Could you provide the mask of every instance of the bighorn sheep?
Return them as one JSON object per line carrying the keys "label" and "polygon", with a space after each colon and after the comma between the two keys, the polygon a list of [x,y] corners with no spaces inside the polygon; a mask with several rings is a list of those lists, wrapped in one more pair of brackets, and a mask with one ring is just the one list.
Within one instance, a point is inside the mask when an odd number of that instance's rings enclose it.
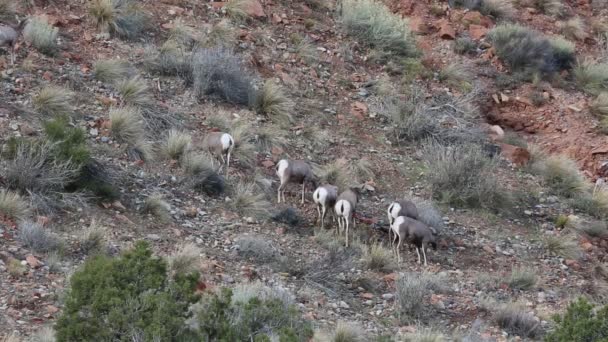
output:
{"label": "bighorn sheep", "polygon": [[396,235],[391,240],[391,235],[392,231],[393,223],[396,218],[400,216],[404,216],[416,219],[419,217],[417,208],[415,204],[411,201],[403,199],[395,201],[390,204],[387,211],[389,222],[389,233],[388,231],[390,245],[393,246],[396,240]]}
{"label": "bighorn sheep", "polygon": [[336,202],[338,194],[338,188],[333,185],[326,184],[319,187],[314,191],[313,196],[313,200],[317,206],[318,216],[322,230],[324,227],[324,220],[326,216],[327,212],[327,208],[333,208]]}
{"label": "bighorn sheep", "polygon": [[354,214],[355,212],[359,194],[357,188],[352,188],[345,191],[340,194],[334,207],[335,211],[338,221],[338,237],[341,231],[345,230],[346,236],[346,248],[349,244],[349,229],[351,221],[354,229],[355,225]]}
{"label": "bighorn sheep", "polygon": [[396,218],[391,227],[399,239],[396,250],[399,263],[401,261],[400,254],[400,248],[403,240],[407,240],[407,242],[415,246],[418,257],[418,263],[421,263],[420,253],[419,251],[421,248],[424,258],[424,265],[427,266],[427,263],[425,249],[429,243],[435,251],[437,248],[437,241],[436,243],[437,232],[435,229],[415,219],[404,216],[400,216]]}
{"label": "bighorn sheep", "polygon": [[308,163],[302,160],[297,160],[281,159],[276,166],[276,173],[280,181],[280,185],[278,188],[278,203],[281,203],[281,197],[283,198],[283,202],[285,202],[285,189],[288,183],[293,183],[302,184],[302,198],[301,203],[304,203],[304,196],[306,183],[311,183],[314,189],[316,187],[317,183],[311,167]]}
{"label": "bighorn sheep", "polygon": [[16,28],[6,25],[0,24],[0,47],[6,47],[10,55],[11,65],[14,65],[15,59],[15,47],[17,40],[27,21],[28,20],[24,20],[19,22],[18,26]]}
{"label": "bighorn sheep", "polygon": [[[233,137],[230,134],[221,132],[211,132],[206,135],[202,143],[204,148],[206,148],[211,154],[215,156],[219,156],[222,162],[220,169],[220,171],[223,166],[225,162],[226,165],[226,172],[228,172],[230,161],[230,157],[235,145]],[[223,157],[226,156],[226,159]]]}

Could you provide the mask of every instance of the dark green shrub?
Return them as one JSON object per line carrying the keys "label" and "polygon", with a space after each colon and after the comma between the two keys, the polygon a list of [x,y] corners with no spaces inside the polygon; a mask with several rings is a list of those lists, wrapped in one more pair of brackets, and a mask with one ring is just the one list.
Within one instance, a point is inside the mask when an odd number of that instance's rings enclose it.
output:
{"label": "dark green shrub", "polygon": [[568,342],[572,341],[583,342],[604,342],[608,341],[608,306],[605,306],[594,313],[594,306],[586,301],[584,298],[580,298],[575,302],[571,303],[566,310],[566,312],[563,316],[557,315],[554,318],[557,325],[556,329],[546,336],[545,341],[550,342]]}
{"label": "dark green shrub", "polygon": [[84,130],[77,127],[73,127],[69,126],[67,120],[63,118],[55,118],[44,123],[44,130],[47,137],[50,142],[54,143],[56,158],[66,161],[68,160],[77,165],[83,165],[90,160],[90,153],[86,145],[86,136]]}
{"label": "dark green shrub", "polygon": [[87,260],[82,269],[74,274],[71,279],[71,288],[67,294],[65,308],[55,327],[58,341],[124,341],[140,340],[184,341],[182,333],[190,304],[199,299],[194,293],[198,277],[195,273],[185,275],[179,274],[173,279],[167,278],[167,266],[164,260],[153,257],[152,252],[146,242],[141,241],[136,244],[134,249],[125,253],[121,257],[112,258],[100,255]]}

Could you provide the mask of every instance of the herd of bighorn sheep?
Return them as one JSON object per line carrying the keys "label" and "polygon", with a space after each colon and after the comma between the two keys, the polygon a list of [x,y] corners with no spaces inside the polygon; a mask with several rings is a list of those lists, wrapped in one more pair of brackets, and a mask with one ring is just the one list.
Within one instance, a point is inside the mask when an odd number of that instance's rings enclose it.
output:
{"label": "herd of bighorn sheep", "polygon": [[[355,228],[355,214],[360,195],[358,187],[346,189],[340,193],[337,186],[329,184],[317,185],[317,181],[310,165],[302,160],[296,160],[282,159],[276,166],[276,173],[280,182],[277,192],[277,202],[285,201],[285,188],[290,183],[301,184],[301,203],[304,203],[305,193],[307,183],[311,184],[315,189],[313,193],[313,200],[316,206],[320,227],[325,229],[325,217],[333,209],[333,220],[337,220],[336,233],[340,237],[344,231],[346,247],[349,247],[349,233],[350,227]],[[401,262],[400,249],[404,241],[415,246],[418,257],[418,263],[421,263],[420,251],[422,251],[424,265],[427,266],[426,248],[429,244],[435,251],[437,247],[437,230],[420,221],[417,207],[413,202],[406,200],[399,200],[390,204],[387,211],[389,222],[389,239],[393,251],[397,256],[398,261]]]}

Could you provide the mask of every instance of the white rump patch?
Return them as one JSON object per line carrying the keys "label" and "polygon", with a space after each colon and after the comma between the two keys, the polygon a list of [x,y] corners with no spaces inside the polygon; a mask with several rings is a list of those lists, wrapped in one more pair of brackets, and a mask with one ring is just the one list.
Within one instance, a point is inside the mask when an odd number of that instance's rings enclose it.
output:
{"label": "white rump patch", "polygon": [[223,150],[226,151],[235,145],[232,137],[230,134],[226,133],[224,133],[220,138]]}

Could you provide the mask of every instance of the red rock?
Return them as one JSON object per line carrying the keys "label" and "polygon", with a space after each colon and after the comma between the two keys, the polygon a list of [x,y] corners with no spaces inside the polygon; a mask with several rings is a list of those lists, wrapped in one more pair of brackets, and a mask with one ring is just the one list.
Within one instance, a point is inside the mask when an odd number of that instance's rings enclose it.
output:
{"label": "red rock", "polygon": [[530,152],[526,149],[521,147],[516,146],[507,144],[500,144],[501,151],[501,155],[512,163],[518,166],[523,166],[527,164],[530,160],[531,156]]}
{"label": "red rock", "polygon": [[450,23],[446,20],[442,20],[439,26],[439,36],[443,39],[447,39],[451,40],[455,39],[456,35],[456,33],[454,29]]}
{"label": "red rock", "polygon": [[495,250],[488,245],[484,245],[483,248],[483,250],[490,254],[494,254],[495,252]]}
{"label": "red rock", "polygon": [[608,152],[608,145],[603,145],[605,146],[600,146],[596,148],[591,151],[591,154],[607,154]]}
{"label": "red rock", "polygon": [[129,219],[129,218],[124,215],[120,214],[118,214],[114,217],[120,221],[124,223],[133,224],[135,223]]}
{"label": "red rock", "polygon": [[266,15],[262,6],[260,2],[256,0],[250,0],[246,2],[245,3],[244,10],[246,14],[250,16],[255,18],[259,18],[266,17]]}
{"label": "red rock", "polygon": [[483,17],[480,12],[476,11],[469,11],[463,16],[462,21],[465,25],[477,24],[477,25],[481,24],[483,20],[482,19]]}
{"label": "red rock", "polygon": [[584,251],[589,252],[593,250],[594,246],[590,242],[586,242],[581,244],[581,247]]}
{"label": "red rock", "polygon": [[116,201],[112,203],[112,207],[118,210],[122,211],[126,211],[126,207],[119,201]]}
{"label": "red rock", "polygon": [[26,262],[33,268],[37,268],[41,266],[42,266],[42,264],[37,258],[30,254],[26,256]]}
{"label": "red rock", "polygon": [[282,22],[282,18],[278,15],[279,14],[273,13],[271,17],[271,19],[274,24],[278,24]]}
{"label": "red rock", "polygon": [[470,35],[472,39],[479,40],[484,37],[485,37],[488,31],[488,29],[480,25],[472,24],[469,27],[469,35]]}
{"label": "red rock", "polygon": [[374,295],[371,293],[363,293],[362,292],[361,297],[365,299],[370,299],[374,298]]}
{"label": "red rock", "polygon": [[46,309],[48,313],[53,314],[59,311],[60,310],[56,307],[52,305],[47,305]]}
{"label": "red rock", "polygon": [[368,112],[368,108],[366,104],[358,101],[357,101],[352,104],[351,105],[351,109],[350,111],[351,115],[355,116],[357,119],[362,120],[364,119]]}
{"label": "red rock", "polygon": [[42,78],[48,81],[51,81],[52,79],[52,73],[49,71],[45,71],[42,76]]}
{"label": "red rock", "polygon": [[272,160],[264,160],[261,164],[263,167],[268,168],[272,168],[275,164]]}
{"label": "red rock", "polygon": [[566,259],[564,262],[566,266],[570,267],[571,268],[576,270],[580,269],[580,264],[575,260],[570,259]]}

